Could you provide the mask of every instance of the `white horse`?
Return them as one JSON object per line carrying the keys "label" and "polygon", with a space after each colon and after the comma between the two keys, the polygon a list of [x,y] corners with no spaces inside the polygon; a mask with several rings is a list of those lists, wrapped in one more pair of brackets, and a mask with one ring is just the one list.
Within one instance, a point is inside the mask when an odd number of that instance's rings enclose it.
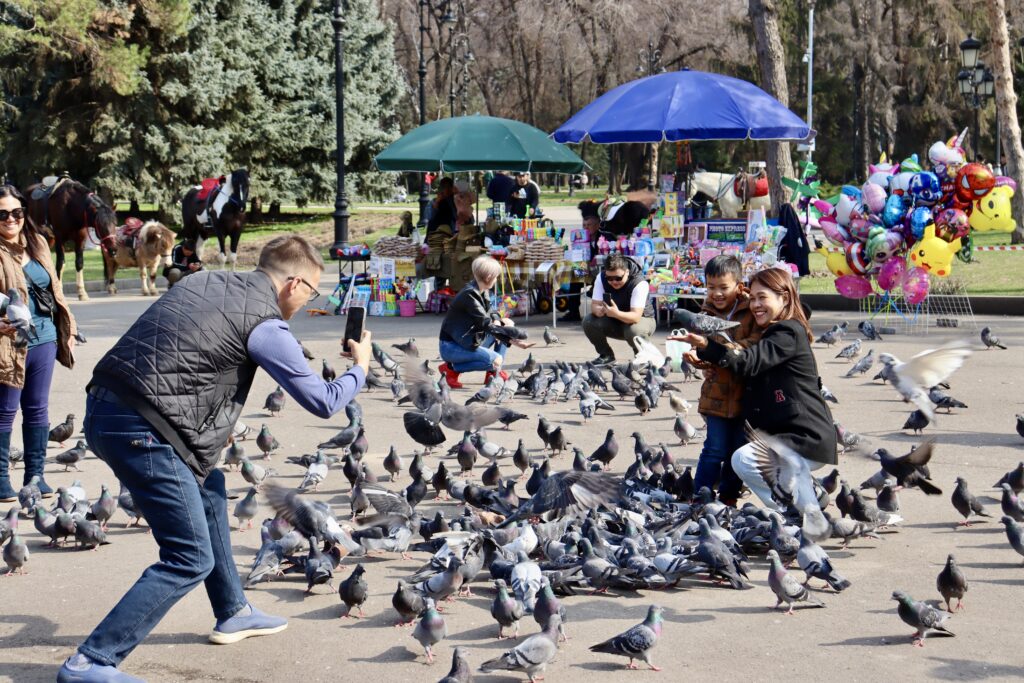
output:
{"label": "white horse", "polygon": [[107,290],[109,294],[116,294],[117,290],[115,282],[116,274],[119,267],[137,267],[142,285],[141,296],[157,296],[158,292],[155,282],[158,268],[162,263],[165,267],[171,265],[171,257],[176,235],[168,228],[157,221],[149,221],[142,225],[134,239],[133,245],[124,244],[121,238],[123,233],[119,230],[116,255],[108,260],[108,275]]}
{"label": "white horse", "polygon": [[[723,218],[736,218],[744,207],[742,199],[735,194],[734,187],[735,174],[718,173],[701,171],[693,174],[690,180],[690,191],[688,199],[692,200],[694,196],[698,191],[710,197],[716,203]],[[763,208],[766,212],[770,210],[771,202],[770,195],[758,197],[753,197],[748,200],[748,209]]]}

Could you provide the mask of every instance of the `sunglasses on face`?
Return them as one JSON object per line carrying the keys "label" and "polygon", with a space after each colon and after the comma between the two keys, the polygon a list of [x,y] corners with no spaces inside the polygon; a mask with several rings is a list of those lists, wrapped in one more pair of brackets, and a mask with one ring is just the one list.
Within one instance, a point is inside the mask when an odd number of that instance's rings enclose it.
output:
{"label": "sunglasses on face", "polygon": [[315,301],[320,295],[319,291],[311,284],[303,278],[299,276],[292,276],[287,279],[290,280],[297,280],[304,285],[310,289],[311,294],[307,302],[307,304]]}
{"label": "sunglasses on face", "polygon": [[605,278],[608,282],[613,283],[621,282],[625,279],[626,275],[613,276],[606,273]]}
{"label": "sunglasses on face", "polygon": [[21,208],[10,210],[0,210],[0,222],[7,222],[11,218],[19,221],[23,219],[25,215],[25,210]]}

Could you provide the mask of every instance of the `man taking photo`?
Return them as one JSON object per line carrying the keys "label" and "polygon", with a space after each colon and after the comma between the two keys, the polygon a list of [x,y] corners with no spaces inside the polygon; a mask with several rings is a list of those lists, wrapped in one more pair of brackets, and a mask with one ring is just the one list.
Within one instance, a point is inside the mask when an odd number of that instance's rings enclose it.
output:
{"label": "man taking photo", "polygon": [[585,334],[599,354],[594,365],[609,365],[615,362],[615,356],[608,339],[625,340],[636,354],[634,336],[649,339],[656,327],[653,307],[649,299],[649,286],[636,262],[627,257],[615,254],[606,259],[593,287],[591,313],[584,318],[582,325]]}

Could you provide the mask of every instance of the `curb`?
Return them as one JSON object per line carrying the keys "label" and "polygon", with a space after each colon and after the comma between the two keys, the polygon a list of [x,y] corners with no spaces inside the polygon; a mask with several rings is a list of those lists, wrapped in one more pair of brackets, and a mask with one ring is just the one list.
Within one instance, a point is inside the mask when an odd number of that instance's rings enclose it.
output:
{"label": "curb", "polygon": [[[136,291],[141,290],[141,280],[138,278],[116,278],[115,283],[119,293],[125,291]],[[86,291],[88,294],[96,293],[106,293],[106,284],[102,281],[92,280],[84,282]],[[65,297],[69,300],[77,300],[77,286],[73,279],[63,283],[63,290]],[[167,280],[161,275],[156,278],[156,284],[158,288],[166,290],[167,286]]]}

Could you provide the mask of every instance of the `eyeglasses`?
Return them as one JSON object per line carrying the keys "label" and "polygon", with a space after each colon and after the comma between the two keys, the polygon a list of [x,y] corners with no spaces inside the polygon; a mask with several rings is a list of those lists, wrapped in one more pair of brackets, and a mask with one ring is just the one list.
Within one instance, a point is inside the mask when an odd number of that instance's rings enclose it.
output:
{"label": "eyeglasses", "polygon": [[299,276],[292,276],[288,278],[289,281],[293,280],[297,280],[308,287],[311,291],[311,294],[306,304],[314,302],[320,295],[320,292],[313,285],[303,278]]}
{"label": "eyeglasses", "polygon": [[616,276],[612,276],[605,273],[605,279],[609,282],[615,283],[620,282],[624,280],[626,276],[624,275]]}
{"label": "eyeglasses", "polygon": [[25,210],[21,208],[10,210],[0,210],[0,223],[7,222],[11,217],[17,221],[21,221],[25,215]]}

